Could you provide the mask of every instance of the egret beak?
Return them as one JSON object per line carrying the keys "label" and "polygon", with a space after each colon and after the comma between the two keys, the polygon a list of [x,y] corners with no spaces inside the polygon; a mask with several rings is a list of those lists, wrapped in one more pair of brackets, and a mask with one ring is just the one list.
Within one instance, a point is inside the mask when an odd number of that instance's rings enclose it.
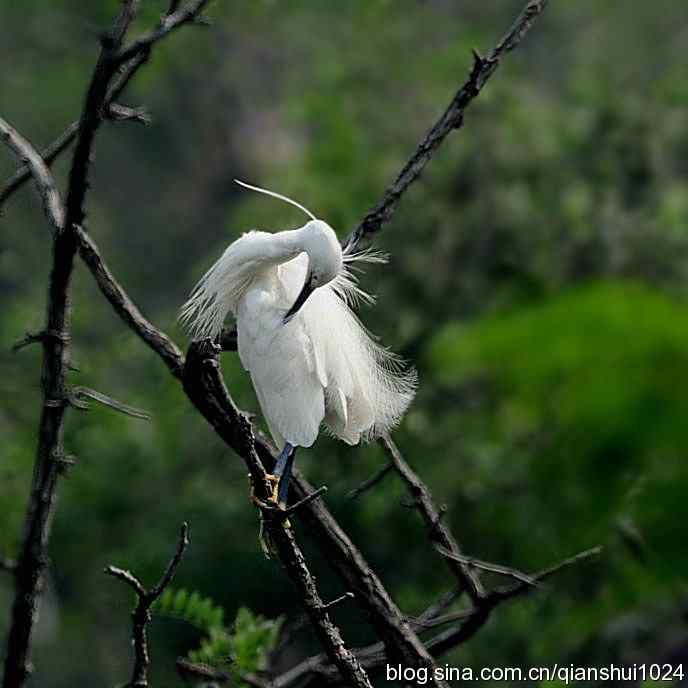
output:
{"label": "egret beak", "polygon": [[284,325],[291,321],[306,301],[315,288],[312,280],[312,276],[310,273],[307,277],[302,289],[291,308],[287,312],[284,317],[283,322]]}

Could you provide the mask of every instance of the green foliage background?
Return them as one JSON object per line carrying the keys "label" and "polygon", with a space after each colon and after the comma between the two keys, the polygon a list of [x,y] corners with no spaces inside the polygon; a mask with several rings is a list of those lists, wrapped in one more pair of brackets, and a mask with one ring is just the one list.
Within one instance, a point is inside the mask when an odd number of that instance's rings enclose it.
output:
{"label": "green foliage background", "polygon": [[[392,255],[390,266],[369,268],[363,284],[378,295],[378,306],[361,314],[372,330],[419,368],[419,396],[397,435],[399,445],[448,509],[448,519],[469,554],[531,571],[599,542],[607,547],[602,561],[560,576],[552,585],[499,611],[487,627],[446,661],[480,666],[685,660],[685,653],[688,396],[688,68],[685,61],[686,9],[682,0],[554,2],[523,45],[506,60],[466,117],[465,128],[451,136],[376,243]],[[128,92],[125,103],[149,107],[153,125],[106,124],[99,135],[87,223],[112,268],[148,317],[184,344],[175,313],[197,278],[228,242],[249,228],[283,229],[299,225],[303,218],[289,207],[239,190],[231,180],[240,177],[296,197],[345,236],[375,201],[471,68],[471,49],[493,46],[523,2],[350,0],[346,3],[215,2],[212,29],[185,29],[160,48]],[[53,566],[35,644],[36,686],[114,685],[129,676],[129,591],[101,573],[108,563],[132,568],[146,581],[154,581],[172,552],[180,521],[190,521],[192,543],[174,584],[211,598],[226,611],[227,636],[242,606],[268,619],[299,614],[289,581],[259,550],[257,514],[249,504],[245,470],[193,410],[165,368],[114,316],[81,265],[77,269],[74,298],[75,384],[86,384],[153,413],[150,425],[100,408],[69,414],[67,446],[80,460],[61,486],[51,548]],[[39,403],[40,350],[35,346],[10,355],[11,344],[42,324],[50,245],[34,191],[27,188],[12,200],[0,222],[0,546],[11,555],[18,545],[34,456]],[[0,2],[0,112],[38,146],[48,142],[76,117],[97,51],[97,35],[117,10],[117,0]],[[351,449],[324,438],[298,459],[312,483],[329,485],[328,502],[408,614],[417,613],[451,585],[414,514],[399,506],[404,489],[391,477],[353,506],[344,496],[385,460],[377,446]],[[154,685],[178,685],[172,659],[200,645],[202,630],[163,614],[151,624]],[[224,374],[239,404],[258,410],[247,377],[233,354],[223,356]],[[365,620],[349,602],[334,612],[351,644],[371,641]],[[316,551],[312,558],[325,598],[344,592]],[[146,0],[135,32],[156,22],[166,3]],[[282,666],[317,648],[313,637],[302,631]],[[6,629],[11,590],[7,577],[0,579],[0,634]],[[241,629],[264,622],[244,610],[236,619]],[[1,155],[2,179],[14,170],[15,160]],[[67,157],[54,168],[63,184]]]}

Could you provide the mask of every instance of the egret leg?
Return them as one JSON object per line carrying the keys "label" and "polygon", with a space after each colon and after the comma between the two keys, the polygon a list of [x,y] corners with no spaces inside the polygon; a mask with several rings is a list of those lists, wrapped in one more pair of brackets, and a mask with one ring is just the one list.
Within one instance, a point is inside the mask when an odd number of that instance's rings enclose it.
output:
{"label": "egret leg", "polygon": [[292,475],[292,470],[296,452],[296,447],[295,447],[286,442],[285,446],[278,459],[273,473],[279,478],[278,489],[278,504],[286,506],[290,483]]}
{"label": "egret leg", "polygon": [[291,444],[287,442],[281,452],[277,459],[274,467],[273,474],[276,477],[281,477],[284,473],[289,457],[295,449]]}

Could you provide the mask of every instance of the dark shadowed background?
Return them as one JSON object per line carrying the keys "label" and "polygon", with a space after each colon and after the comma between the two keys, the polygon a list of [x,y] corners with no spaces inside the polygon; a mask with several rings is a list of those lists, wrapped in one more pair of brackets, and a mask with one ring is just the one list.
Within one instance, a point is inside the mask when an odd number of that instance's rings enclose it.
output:
{"label": "dark shadowed background", "polygon": [[[526,599],[504,606],[479,634],[445,661],[474,667],[655,662],[686,660],[688,427],[688,12],[684,0],[553,2],[526,40],[504,63],[468,112],[464,129],[451,136],[375,242],[392,260],[367,270],[363,285],[378,295],[378,305],[360,311],[366,324],[419,369],[420,392],[395,439],[447,510],[447,519],[469,555],[532,571],[594,544],[606,546],[600,561],[571,570]],[[471,49],[492,47],[523,5],[522,0],[290,2],[214,3],[212,28],[189,28],[163,43],[123,100],[150,109],[153,124],[107,123],[99,134],[87,222],[111,267],[149,318],[185,346],[175,313],[198,278],[229,242],[248,229],[284,230],[304,223],[297,210],[233,186],[235,176],[291,195],[345,236],[378,198],[471,69]],[[249,504],[245,468],[206,425],[157,358],[115,317],[81,264],[77,266],[74,300],[75,381],[151,412],[152,423],[131,419],[101,407],[69,415],[65,446],[79,461],[62,484],[51,547],[53,565],[35,643],[35,687],[113,686],[129,675],[129,590],[102,573],[108,563],[132,568],[153,582],[173,551],[180,522],[190,521],[192,542],[174,584],[213,598],[230,626],[240,606],[269,619],[299,615],[287,576],[259,551],[257,511]],[[0,227],[0,547],[11,556],[17,549],[31,476],[40,403],[40,346],[10,354],[11,344],[43,323],[50,243],[36,193],[27,186],[8,203]],[[98,48],[97,33],[110,23],[118,1],[0,1],[0,113],[38,146],[46,145],[77,116]],[[311,483],[329,485],[327,503],[380,574],[404,612],[417,613],[452,586],[415,513],[399,504],[405,489],[393,475],[354,503],[345,495],[386,460],[378,446],[350,448],[323,437],[297,460]],[[179,685],[173,660],[198,645],[200,631],[172,614],[160,614],[151,624],[154,686]],[[259,409],[235,354],[222,355],[225,378],[240,406]],[[373,640],[354,604],[344,604],[334,613],[351,645]],[[326,599],[345,592],[313,549],[313,564]],[[134,32],[155,23],[167,3],[145,0]],[[307,629],[280,661],[285,667],[316,645]],[[6,630],[11,592],[9,577],[0,572],[0,634]],[[13,157],[0,150],[1,179],[16,169]],[[68,156],[54,168],[63,183]]]}

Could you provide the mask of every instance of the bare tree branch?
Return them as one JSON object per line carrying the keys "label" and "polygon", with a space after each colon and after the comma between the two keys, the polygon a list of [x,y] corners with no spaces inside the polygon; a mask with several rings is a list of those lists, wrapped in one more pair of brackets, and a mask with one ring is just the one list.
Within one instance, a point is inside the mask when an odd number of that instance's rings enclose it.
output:
{"label": "bare tree branch", "polygon": [[588,560],[594,559],[600,556],[603,551],[603,547],[598,545],[559,562],[530,576],[530,580],[526,581],[520,581],[510,586],[499,588],[489,594],[488,599],[495,603],[507,600],[526,592],[532,591],[534,584],[542,583],[563,570],[572,567]]}
{"label": "bare tree branch", "polygon": [[107,118],[117,121],[135,121],[147,125],[151,123],[151,115],[143,108],[135,108],[115,103],[111,103],[107,110]]}
{"label": "bare tree branch", "polygon": [[157,353],[175,377],[180,378],[184,364],[184,357],[181,351],[176,345],[165,333],[158,329],[147,320],[124,290],[103,261],[99,249],[91,237],[80,227],[76,227],[75,232],[79,246],[79,254],[91,272],[100,290],[119,316],[153,351]]}
{"label": "bare tree branch", "polygon": [[[436,658],[468,641],[488,620],[491,612],[502,603],[538,588],[520,581],[516,584],[497,589],[482,597],[478,605],[450,614],[437,617],[424,614],[418,617],[421,626],[431,628],[453,622],[459,621],[463,623],[436,634],[424,643],[427,652]],[[307,658],[265,684],[271,688],[292,688],[303,685],[309,675],[315,678],[315,685],[341,685],[340,676],[334,667],[330,665],[326,655],[320,654]],[[392,661],[382,641],[354,651],[358,660],[367,671],[371,672]],[[533,581],[540,583],[566,568],[582,563],[599,555],[601,548],[596,547],[573,556],[530,576]]]}
{"label": "bare tree branch", "polygon": [[462,564],[470,568],[475,568],[503,576],[512,578],[528,585],[537,585],[536,581],[527,574],[510,567],[485,561],[471,557],[464,556],[451,551],[436,543],[435,549],[445,557]]}
{"label": "bare tree branch", "polygon": [[115,410],[131,417],[149,421],[152,417],[147,412],[116,400],[107,395],[87,387],[81,386],[76,386],[71,388],[71,396],[75,399],[80,401],[86,404],[83,408],[88,410],[89,406],[85,399],[90,399]]}
{"label": "bare tree branch", "polygon": [[[230,681],[231,677],[230,675],[206,664],[191,661],[181,657],[176,660],[176,666],[178,674],[185,680],[200,681],[207,682],[211,685],[215,683],[226,683]],[[255,685],[245,678],[244,681],[250,685]]]}
{"label": "bare tree branch", "polygon": [[443,595],[435,602],[426,609],[420,615],[413,617],[409,617],[409,621],[416,630],[424,628],[426,623],[437,617],[454,603],[460,596],[463,591],[460,587]]}
{"label": "bare tree branch", "polygon": [[42,200],[44,212],[54,233],[59,232],[62,228],[64,220],[64,207],[58,190],[52,175],[42,159],[36,152],[29,142],[25,139],[10,125],[4,119],[0,118],[0,136],[21,160],[25,162],[29,171],[29,175],[33,177],[36,187]]}
{"label": "bare tree branch", "polygon": [[177,9],[179,2],[171,4],[172,13],[164,15],[156,28],[150,32],[140,37],[130,45],[121,50],[116,59],[120,63],[125,62],[150,49],[152,45],[162,39],[167,35],[187,23],[195,22],[205,8],[209,4],[209,0],[191,0],[185,8]]}
{"label": "bare tree branch", "polygon": [[429,528],[428,536],[431,542],[444,548],[455,556],[454,558],[445,558],[450,569],[475,604],[483,595],[484,591],[479,578],[471,568],[460,561],[461,553],[458,543],[447,526],[441,522],[441,514],[435,507],[429,489],[406,462],[390,436],[381,438],[380,442],[389,456],[396,471],[406,484],[413,498],[415,506]]}
{"label": "bare tree branch", "polygon": [[328,605],[323,603],[317,591],[314,580],[308,568],[304,557],[294,538],[292,529],[281,525],[276,528],[271,528],[271,537],[277,550],[280,560],[287,570],[292,580],[319,639],[331,661],[337,668],[343,679],[352,687],[373,688],[367,675],[355,656],[345,645],[338,628],[331,621],[328,614]]}
{"label": "bare tree branch", "polygon": [[[258,498],[266,502],[271,493],[271,487],[266,477],[266,471],[256,451],[256,444],[250,422],[234,405],[220,373],[217,358],[219,348],[208,341],[193,344],[187,354],[183,377],[184,389],[191,400],[221,436],[244,460],[252,477],[252,484]],[[354,687],[370,686],[370,682],[354,656],[345,646],[338,628],[330,620],[326,607],[320,598],[302,552],[295,540],[293,532],[281,518],[266,518],[264,522],[268,537],[296,588],[300,599],[328,656],[344,678]],[[318,502],[310,501],[304,505],[303,512]]]}
{"label": "bare tree branch", "polygon": [[70,363],[70,310],[69,291],[77,245],[75,227],[82,224],[84,217],[84,202],[95,134],[101,120],[100,114],[107,96],[109,81],[116,71],[111,56],[117,52],[128,27],[136,12],[137,0],[124,0],[120,11],[103,43],[86,96],[78,130],[77,143],[69,175],[69,184],[64,215],[55,209],[54,185],[45,165],[25,140],[21,140],[8,131],[9,139],[24,149],[30,169],[38,184],[48,188],[52,202],[44,204],[49,220],[54,227],[52,270],[49,283],[46,325],[42,339],[44,351],[42,381],[43,401],[36,461],[15,578],[15,596],[12,608],[3,681],[4,688],[22,688],[30,672],[29,651],[48,560],[48,545],[59,476],[64,470],[66,459],[63,445],[64,417],[70,397],[67,380]]}
{"label": "bare tree branch", "polygon": [[[124,120],[129,119],[145,123],[146,119],[145,113],[119,105],[115,102],[123,92],[141,67],[147,62],[152,47],[152,43],[147,49],[141,51],[133,58],[120,64],[110,87],[102,112],[105,119]],[[80,124],[78,120],[73,122],[50,144],[39,154],[44,161],[48,167],[76,140]],[[14,175],[7,180],[0,191],[0,210],[9,197],[22,186],[31,176],[31,172],[28,166],[23,166],[16,171]],[[130,116],[122,116],[125,110],[130,110]]]}
{"label": "bare tree branch", "polygon": [[[75,121],[67,127],[67,128],[59,137],[40,153],[40,157],[44,162],[47,167],[64,151],[71,145],[76,138],[79,127],[79,122]],[[8,179],[0,192],[0,210],[7,199],[26,182],[31,178],[32,174],[30,167],[28,165],[24,165],[17,170],[13,176]]]}
{"label": "bare tree branch", "polygon": [[383,466],[379,469],[369,478],[347,493],[347,498],[352,500],[357,498],[381,482],[387,474],[388,475],[393,469],[393,464],[389,463]]}
{"label": "bare tree branch", "polygon": [[495,47],[484,58],[474,51],[474,64],[467,80],[456,94],[443,114],[427,133],[394,181],[386,190],[381,201],[370,210],[346,240],[345,245],[352,249],[364,239],[380,230],[382,226],[390,220],[401,198],[411,185],[416,180],[450,132],[462,126],[465,110],[479,93],[497,68],[502,57],[508,52],[516,48],[547,5],[547,0],[530,0],[510,29]]}
{"label": "bare tree branch", "polygon": [[[382,640],[391,658],[410,667],[426,667],[432,675],[433,661],[406,618],[398,608],[375,572],[326,507],[323,501],[319,500],[308,505],[300,514],[305,524],[325,555],[328,563],[340,577],[347,589],[353,592],[357,601],[368,614],[379,636]],[[296,469],[292,480],[294,499],[301,499],[314,490]],[[433,678],[429,685],[442,685]]]}
{"label": "bare tree branch", "polygon": [[147,626],[151,619],[151,607],[171,582],[182,559],[189,542],[188,533],[188,525],[185,521],[181,528],[178,545],[175,554],[168,564],[164,573],[159,582],[148,591],[132,572],[111,565],[105,569],[105,573],[121,580],[133,589],[137,597],[137,603],[132,613],[132,635],[134,650],[134,663],[131,682],[127,685],[133,688],[148,688],[148,672],[150,661],[147,638]]}

